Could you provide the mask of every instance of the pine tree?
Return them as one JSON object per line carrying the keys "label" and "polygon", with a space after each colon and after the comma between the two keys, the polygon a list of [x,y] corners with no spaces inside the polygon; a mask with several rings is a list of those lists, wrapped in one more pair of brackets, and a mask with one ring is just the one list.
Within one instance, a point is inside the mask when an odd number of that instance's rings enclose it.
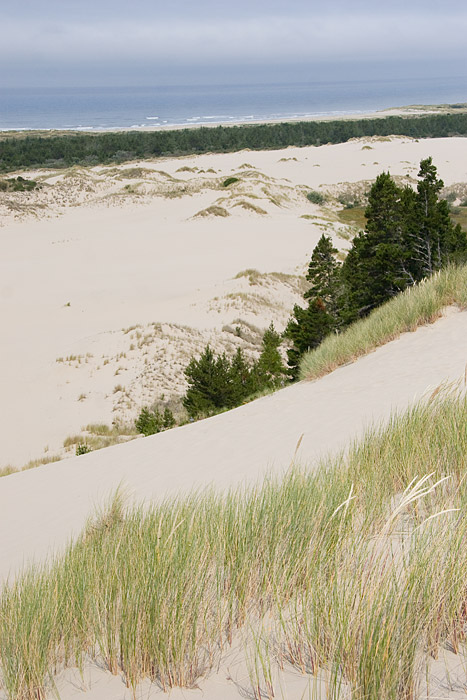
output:
{"label": "pine tree", "polygon": [[174,427],[176,423],[175,418],[171,410],[167,407],[164,410],[162,418],[163,422],[163,425],[165,429],[169,429]]}
{"label": "pine tree", "polygon": [[194,418],[200,415],[206,415],[217,409],[232,406],[232,389],[230,369],[230,364],[225,354],[216,358],[208,344],[199,359],[192,358],[185,371],[185,375],[188,381],[188,388],[183,403],[189,415]]}
{"label": "pine tree", "polygon": [[146,436],[152,435],[161,432],[165,428],[163,418],[158,410],[151,410],[145,406],[141,411],[135,423],[135,426],[138,431]]}
{"label": "pine tree", "polygon": [[414,276],[419,280],[438,270],[447,262],[457,254],[467,249],[467,240],[459,225],[455,226],[451,220],[447,201],[439,199],[439,195],[444,185],[443,181],[437,177],[437,170],[430,157],[421,161],[418,175],[420,179],[417,188],[416,202],[413,214],[416,223],[412,229],[409,243],[411,248]]}
{"label": "pine tree", "polygon": [[342,267],[342,279],[346,287],[347,304],[344,313],[347,322],[366,315],[374,308],[406,288],[408,284],[413,283],[407,264],[410,256],[406,243],[406,220],[401,202],[409,197],[395,183],[388,173],[381,173],[370,190],[368,206],[365,211],[367,222],[366,229],[354,238],[352,246]]}
{"label": "pine tree", "polygon": [[339,281],[339,266],[335,257],[338,252],[333,246],[331,237],[323,234],[313,250],[307,273],[306,278],[311,284],[310,288],[304,295],[304,299],[315,299],[319,297],[325,305],[327,309],[333,316],[337,316],[337,301]]}
{"label": "pine tree", "polygon": [[242,348],[238,348],[232,360],[230,368],[230,378],[232,395],[231,402],[233,406],[238,406],[249,396],[255,392],[257,388],[255,374],[252,368],[245,358]]}
{"label": "pine tree", "polygon": [[258,389],[269,388],[274,388],[280,386],[284,383],[284,379],[286,372],[280,353],[278,349],[282,341],[280,334],[276,332],[272,321],[269,328],[264,332],[262,342],[262,351],[255,368],[257,379]]}
{"label": "pine tree", "polygon": [[335,322],[332,316],[326,309],[324,302],[319,297],[310,301],[306,308],[295,305],[293,311],[293,318],[290,319],[284,332],[284,337],[292,341],[293,346],[287,350],[288,362],[290,376],[294,379],[298,378],[300,359],[304,353],[317,347],[328,334],[332,331],[335,326]]}
{"label": "pine tree", "polygon": [[334,257],[338,251],[332,246],[332,238],[323,234],[314,249],[311,257],[306,278],[311,283],[311,287],[304,295],[304,299],[309,301],[305,308],[295,304],[293,311],[293,316],[289,321],[285,330],[283,336],[292,341],[292,347],[287,350],[289,373],[293,380],[298,376],[299,362],[303,353],[318,346],[327,335],[341,324],[340,305],[341,284],[340,279],[340,266]]}

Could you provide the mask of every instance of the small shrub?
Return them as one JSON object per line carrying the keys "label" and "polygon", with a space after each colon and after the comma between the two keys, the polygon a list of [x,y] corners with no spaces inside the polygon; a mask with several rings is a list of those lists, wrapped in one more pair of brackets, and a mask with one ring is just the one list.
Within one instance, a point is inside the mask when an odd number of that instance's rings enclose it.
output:
{"label": "small shrub", "polygon": [[346,209],[351,209],[362,206],[362,204],[358,197],[350,193],[344,193],[338,196],[338,202],[342,204]]}
{"label": "small shrub", "polygon": [[82,443],[77,445],[76,450],[76,456],[78,456],[89,453],[92,451],[90,447],[86,444]]}
{"label": "small shrub", "polygon": [[239,181],[239,178],[235,177],[229,177],[222,183],[222,187],[226,188],[235,183]]}
{"label": "small shrub", "polygon": [[325,203],[326,199],[326,198],[322,193],[315,191],[311,190],[313,191],[308,192],[306,196],[308,200],[309,201],[314,204],[321,205]]}

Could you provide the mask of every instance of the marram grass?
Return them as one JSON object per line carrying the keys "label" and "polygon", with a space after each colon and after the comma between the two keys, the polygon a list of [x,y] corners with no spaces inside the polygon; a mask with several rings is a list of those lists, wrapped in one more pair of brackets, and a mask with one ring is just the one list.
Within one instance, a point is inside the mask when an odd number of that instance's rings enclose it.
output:
{"label": "marram grass", "polygon": [[223,495],[210,491],[144,508],[127,508],[118,493],[110,507],[91,520],[78,540],[50,565],[29,569],[2,590],[0,597],[0,661],[3,690],[11,700],[39,700],[54,691],[54,675],[68,665],[82,667],[86,658],[95,658],[113,673],[121,675],[131,689],[148,677],[166,691],[175,686],[193,687],[216,666],[242,631],[251,630],[251,643],[246,651],[251,678],[251,695],[259,700],[273,695],[275,667],[292,667],[313,677],[326,673],[329,700],[350,696],[354,700],[413,700],[429,656],[436,656],[445,644],[458,651],[464,642],[467,617],[467,400],[461,392],[440,391],[436,396],[372,430],[345,455],[322,463],[313,473],[293,466],[282,479],[269,478],[253,489],[240,489]]}
{"label": "marram grass", "polygon": [[403,292],[373,311],[367,318],[356,322],[340,334],[329,335],[317,348],[303,355],[300,367],[300,379],[310,380],[318,378],[332,371],[338,367],[353,361],[380,346],[400,336],[402,332],[413,331],[419,326],[435,321],[447,306],[455,305],[463,309],[467,307],[467,266],[452,266],[442,270],[413,287],[408,288]]}

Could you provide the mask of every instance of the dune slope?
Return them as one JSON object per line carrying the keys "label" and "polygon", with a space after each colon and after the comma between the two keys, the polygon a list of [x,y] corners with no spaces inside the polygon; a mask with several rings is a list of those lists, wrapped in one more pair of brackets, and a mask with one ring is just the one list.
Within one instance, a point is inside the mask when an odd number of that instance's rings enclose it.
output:
{"label": "dune slope", "polygon": [[89,514],[121,485],[136,499],[158,499],[211,485],[223,489],[243,483],[254,483],[269,471],[280,473],[291,463],[299,437],[303,437],[296,460],[303,464],[315,465],[320,455],[343,448],[372,422],[384,420],[396,409],[402,409],[443,382],[458,380],[464,376],[467,360],[467,312],[459,312],[453,309],[436,323],[403,335],[397,340],[315,382],[298,384],[224,414],[147,438],[25,472],[10,475],[0,480],[0,510],[2,514],[0,575],[4,578],[16,572],[26,562],[41,560],[54,549],[61,549],[83,526]]}

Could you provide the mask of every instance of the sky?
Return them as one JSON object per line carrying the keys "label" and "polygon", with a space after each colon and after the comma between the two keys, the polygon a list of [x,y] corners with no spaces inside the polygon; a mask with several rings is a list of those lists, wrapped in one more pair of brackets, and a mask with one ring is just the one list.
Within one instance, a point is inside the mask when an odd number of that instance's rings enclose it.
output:
{"label": "sky", "polygon": [[463,0],[388,0],[384,3],[366,0],[164,0],[22,0],[18,3],[2,2],[0,32],[0,87],[201,84],[336,80],[379,78],[465,76],[467,71],[467,3]]}

